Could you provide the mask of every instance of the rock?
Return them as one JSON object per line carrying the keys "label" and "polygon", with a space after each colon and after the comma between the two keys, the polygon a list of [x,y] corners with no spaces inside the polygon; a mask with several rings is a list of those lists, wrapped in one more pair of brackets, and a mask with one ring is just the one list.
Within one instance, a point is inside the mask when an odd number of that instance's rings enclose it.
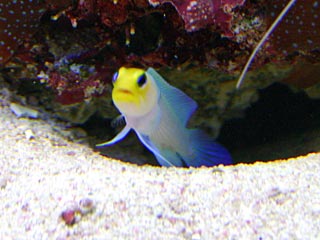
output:
{"label": "rock", "polygon": [[20,118],[20,117],[37,118],[39,117],[39,113],[38,111],[25,106],[23,106],[19,104],[15,103],[11,103],[10,106],[11,111],[18,117]]}

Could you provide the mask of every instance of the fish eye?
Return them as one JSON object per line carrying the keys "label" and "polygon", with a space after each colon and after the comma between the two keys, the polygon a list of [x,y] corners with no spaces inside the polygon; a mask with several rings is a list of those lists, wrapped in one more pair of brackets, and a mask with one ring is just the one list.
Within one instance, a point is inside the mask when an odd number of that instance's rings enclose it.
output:
{"label": "fish eye", "polygon": [[147,81],[146,76],[147,75],[143,74],[138,78],[138,81],[137,82],[139,87],[142,87],[146,82]]}
{"label": "fish eye", "polygon": [[118,77],[119,73],[117,72],[116,71],[113,75],[112,79],[112,83],[115,83]]}

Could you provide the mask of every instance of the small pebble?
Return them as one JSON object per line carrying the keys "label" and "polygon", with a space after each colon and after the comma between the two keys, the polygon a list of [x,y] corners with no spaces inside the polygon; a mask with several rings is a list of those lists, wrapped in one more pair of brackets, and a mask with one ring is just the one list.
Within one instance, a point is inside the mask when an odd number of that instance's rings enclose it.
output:
{"label": "small pebble", "polygon": [[7,185],[8,180],[5,178],[1,177],[0,180],[0,189],[5,189]]}
{"label": "small pebble", "polygon": [[33,131],[30,129],[28,129],[24,132],[27,140],[30,140],[35,138]]}
{"label": "small pebble", "polygon": [[81,214],[85,215],[93,211],[95,205],[93,200],[89,198],[84,198],[79,201],[79,207]]}
{"label": "small pebble", "polygon": [[70,225],[74,225],[77,221],[78,223],[81,217],[79,213],[76,209],[66,209],[68,210],[64,210],[61,214],[61,216],[62,220],[66,223],[64,224]]}
{"label": "small pebble", "polygon": [[38,111],[21,105],[16,103],[11,103],[10,106],[11,111],[18,117],[20,118],[20,117],[37,118],[39,117],[39,113]]}

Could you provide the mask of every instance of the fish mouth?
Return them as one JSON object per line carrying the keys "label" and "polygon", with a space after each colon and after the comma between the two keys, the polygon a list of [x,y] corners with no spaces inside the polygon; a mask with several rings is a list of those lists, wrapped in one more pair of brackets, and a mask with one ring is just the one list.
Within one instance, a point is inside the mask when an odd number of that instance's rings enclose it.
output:
{"label": "fish mouth", "polygon": [[118,89],[117,92],[120,93],[127,95],[132,95],[134,94],[130,91],[126,89]]}
{"label": "fish mouth", "polygon": [[136,101],[136,99],[135,94],[131,91],[127,89],[123,88],[117,88],[119,89],[114,89],[113,94],[112,92],[112,97],[113,101],[118,103],[122,102],[131,103]]}

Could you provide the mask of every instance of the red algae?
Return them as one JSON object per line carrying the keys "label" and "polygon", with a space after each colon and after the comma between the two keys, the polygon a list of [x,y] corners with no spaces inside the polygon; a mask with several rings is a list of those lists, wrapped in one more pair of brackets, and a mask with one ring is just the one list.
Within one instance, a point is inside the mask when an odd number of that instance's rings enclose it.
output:
{"label": "red algae", "polygon": [[6,62],[14,53],[17,49],[18,45],[22,43],[24,39],[30,38],[39,25],[40,18],[46,9],[46,6],[43,4],[38,4],[32,3],[37,1],[6,1],[0,2],[1,17],[0,18],[0,54],[0,63]]}
{"label": "red algae", "polygon": [[[306,52],[310,51],[312,49],[320,49],[320,2],[315,0],[306,0],[300,3],[298,2],[293,6],[283,20],[277,27],[273,33],[270,42],[273,48],[284,55],[286,55],[295,51]],[[283,0],[279,1],[272,0],[268,6],[268,16],[267,21],[270,22],[276,17],[287,2]]]}
{"label": "red algae", "polygon": [[69,5],[71,1],[48,1],[45,3],[42,1],[33,0],[25,1],[19,1],[15,0],[13,1],[4,1],[0,2],[0,11],[1,15],[0,20],[0,29],[2,30],[0,33],[0,64],[6,62],[14,54],[17,49],[19,45],[23,43],[25,39],[30,39],[38,28],[40,23],[40,19],[47,10],[51,9],[58,9]]}
{"label": "red algae", "polygon": [[[106,1],[102,0],[56,1],[31,1],[12,1],[0,4],[1,15],[0,26],[3,30],[0,34],[0,65],[12,75],[10,68],[19,69],[14,78],[33,81],[40,80],[52,89],[58,102],[66,105],[83,101],[103,94],[110,81],[113,72],[122,66],[161,67],[177,68],[187,63],[195,64],[198,68],[213,69],[236,76],[245,64],[251,51],[287,1],[203,0],[199,1],[189,0],[139,0],[135,1],[121,0]],[[320,14],[319,1],[307,0],[302,3],[298,1],[279,25],[254,61],[252,68],[258,68],[270,62],[291,64],[301,58],[311,64],[320,62],[319,50],[320,46],[319,21]]]}
{"label": "red algae", "polygon": [[233,36],[231,28],[232,13],[232,9],[236,7],[244,4],[245,0],[203,0],[198,1],[192,0],[185,1],[173,0],[148,0],[154,6],[161,4],[168,3],[172,4],[176,9],[183,19],[185,23],[185,28],[188,32],[192,32],[211,25],[215,25],[221,28],[223,35],[228,36]]}

